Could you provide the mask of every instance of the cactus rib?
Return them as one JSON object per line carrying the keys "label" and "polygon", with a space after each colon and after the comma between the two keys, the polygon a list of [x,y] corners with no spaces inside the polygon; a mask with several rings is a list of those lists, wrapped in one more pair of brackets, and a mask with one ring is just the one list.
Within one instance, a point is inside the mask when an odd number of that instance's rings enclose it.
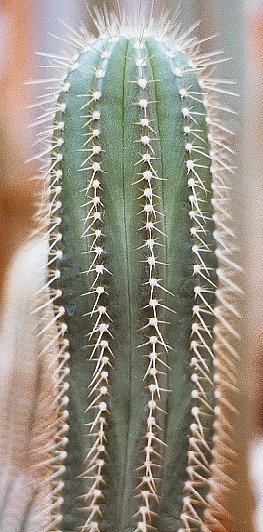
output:
{"label": "cactus rib", "polygon": [[[104,250],[100,241],[103,236],[103,223],[101,210],[103,206],[100,195],[103,195],[103,187],[99,178],[103,172],[103,164],[102,149],[99,143],[94,144],[94,138],[99,140],[100,134],[99,128],[101,114],[99,105],[102,94],[101,89],[101,84],[104,76],[108,58],[111,52],[111,45],[101,53],[101,59],[95,69],[95,82],[91,98],[88,95],[88,102],[83,105],[81,109],[87,110],[87,120],[83,127],[84,131],[87,126],[92,128],[92,133],[84,143],[83,148],[88,156],[81,165],[80,171],[92,171],[91,178],[85,191],[87,195],[91,193],[91,199],[82,206],[88,208],[88,213],[84,222],[85,230],[81,238],[91,238],[91,244],[88,252],[92,254],[92,261],[86,273],[88,277],[93,271],[95,276],[90,287],[90,291],[82,296],[95,294],[95,302],[91,310],[87,315],[96,320],[91,332],[87,335],[89,341],[98,333],[89,360],[97,361],[88,388],[88,396],[90,403],[87,410],[95,411],[94,418],[90,423],[89,436],[96,439],[87,454],[85,461],[86,469],[80,477],[87,478],[92,478],[92,484],[87,493],[83,496],[84,502],[89,504],[89,514],[82,528],[83,531],[89,529],[99,532],[99,523],[95,520],[102,515],[98,501],[103,496],[103,486],[105,482],[102,473],[102,469],[105,464],[106,448],[106,436],[105,429],[109,412],[108,398],[109,394],[108,384],[109,372],[114,355],[109,343],[113,336],[110,331],[112,319],[109,315],[105,300],[104,273],[112,274],[104,265],[102,261]],[[100,298],[104,298],[102,304]]]}

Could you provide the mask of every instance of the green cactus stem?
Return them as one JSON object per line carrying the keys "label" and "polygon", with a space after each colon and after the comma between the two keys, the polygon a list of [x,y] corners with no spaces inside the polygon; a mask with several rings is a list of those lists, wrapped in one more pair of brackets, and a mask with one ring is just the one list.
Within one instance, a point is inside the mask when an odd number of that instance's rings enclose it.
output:
{"label": "green cactus stem", "polygon": [[[72,60],[57,56],[54,62],[68,65],[67,73],[55,88],[56,102],[52,109],[41,115],[40,122],[52,119],[50,147],[51,157],[44,170],[48,198],[45,220],[50,243],[48,278],[43,293],[49,290],[49,301],[53,308],[53,318],[43,326],[42,335],[52,328],[58,351],[58,365],[55,375],[58,412],[51,477],[53,488],[49,530],[100,532],[147,532],[153,530],[165,532],[220,530],[220,511],[213,517],[214,491],[228,489],[228,474],[214,460],[213,442],[224,432],[222,439],[225,464],[231,463],[231,431],[226,422],[222,429],[222,407],[232,410],[223,394],[222,375],[227,373],[230,385],[235,386],[235,352],[231,345],[235,330],[228,315],[236,314],[232,296],[238,289],[232,276],[237,268],[231,257],[230,241],[233,235],[227,224],[226,201],[226,174],[231,171],[225,137],[228,131],[217,118],[226,110],[216,102],[212,91],[224,92],[208,72],[214,55],[201,53],[196,39],[189,33],[181,35],[165,21],[156,29],[121,26],[114,21],[100,28],[101,36],[96,40],[71,34],[78,49]],[[211,528],[206,519],[213,520],[219,528]]]}

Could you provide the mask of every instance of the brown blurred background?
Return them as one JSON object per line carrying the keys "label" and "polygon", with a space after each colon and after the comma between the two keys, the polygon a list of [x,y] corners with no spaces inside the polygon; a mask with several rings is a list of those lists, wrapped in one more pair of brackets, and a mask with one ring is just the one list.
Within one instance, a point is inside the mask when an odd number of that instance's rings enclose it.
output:
{"label": "brown blurred background", "polygon": [[[254,440],[253,455],[253,475],[258,505],[263,504],[263,473],[260,481],[257,473],[263,460],[263,450],[259,452],[263,422],[263,382],[262,339],[260,335],[263,330],[263,212],[262,206],[263,194],[262,178],[263,156],[263,0],[183,0],[180,17],[186,27],[199,20],[203,22],[195,31],[201,39],[214,34],[219,34],[213,42],[209,41],[203,47],[207,49],[222,49],[232,58],[231,62],[220,65],[216,76],[236,80],[240,97],[230,104],[238,113],[230,125],[236,132],[235,146],[237,171],[233,186],[233,212],[238,240],[241,251],[240,260],[244,267],[244,273],[240,281],[246,294],[240,304],[242,313],[245,317],[245,332],[240,350],[242,358],[240,375],[242,395],[241,409],[243,414],[241,434],[243,459],[240,467],[242,480],[240,491],[232,496],[241,525],[237,525],[236,532],[250,532],[252,526],[248,516],[250,501],[246,470],[247,440]],[[27,110],[27,106],[33,104],[43,89],[40,85],[25,85],[24,81],[49,76],[36,66],[45,62],[33,53],[39,51],[60,52],[63,48],[62,42],[51,37],[50,32],[64,38],[67,32],[60,19],[75,27],[85,20],[90,29],[95,29],[82,0],[0,0],[0,172],[0,301],[4,303],[6,282],[13,257],[33,228],[34,201],[38,191],[37,181],[33,179],[38,170],[36,163],[25,164],[25,160],[33,156],[36,132],[28,127],[36,113],[34,109]],[[178,3],[172,0],[156,0],[156,15],[167,5],[175,11]],[[128,13],[132,13],[136,2],[128,0],[119,1]],[[258,530],[263,532],[263,518],[258,511]],[[101,5],[100,0],[90,1],[90,5]],[[143,5],[146,9],[151,2],[142,0]],[[105,1],[116,8],[115,0]]]}

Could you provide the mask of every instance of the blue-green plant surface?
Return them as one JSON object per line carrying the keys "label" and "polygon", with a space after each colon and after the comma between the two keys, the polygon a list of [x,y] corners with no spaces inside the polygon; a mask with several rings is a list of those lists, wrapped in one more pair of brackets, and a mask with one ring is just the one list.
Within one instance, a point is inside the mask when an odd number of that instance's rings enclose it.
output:
{"label": "blue-green plant surface", "polygon": [[231,343],[236,334],[233,321],[238,314],[235,308],[235,294],[239,292],[235,281],[236,265],[232,257],[233,235],[227,210],[231,154],[227,139],[230,133],[221,116],[229,110],[217,102],[217,94],[227,92],[228,82],[213,78],[211,67],[219,60],[217,54],[201,52],[199,43],[190,30],[184,33],[169,19],[132,22],[104,13],[96,17],[100,37],[92,40],[83,29],[70,32],[69,41],[76,49],[71,57],[55,55],[53,64],[64,74],[49,80],[51,88],[39,103],[51,104],[36,123],[48,124],[46,135],[47,146],[38,158],[44,160],[45,201],[41,216],[45,238],[49,238],[48,272],[39,308],[52,307],[52,319],[45,321],[39,336],[48,335],[44,353],[47,357],[51,346],[57,345],[57,356],[50,355],[57,406],[53,440],[47,461],[51,493],[46,506],[46,530],[101,532],[136,532],[223,531],[224,508],[217,494],[233,489],[231,465],[234,459],[230,414],[236,414],[225,392],[236,387],[236,353]]}

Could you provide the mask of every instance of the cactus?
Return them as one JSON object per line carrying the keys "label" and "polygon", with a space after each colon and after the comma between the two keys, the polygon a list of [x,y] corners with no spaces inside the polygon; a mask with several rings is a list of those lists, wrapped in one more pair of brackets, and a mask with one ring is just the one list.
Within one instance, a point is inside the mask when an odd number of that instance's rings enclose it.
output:
{"label": "cactus", "polygon": [[236,333],[231,316],[237,315],[233,299],[238,290],[233,275],[238,268],[231,256],[232,231],[228,228],[227,199],[231,149],[225,145],[229,131],[220,121],[221,113],[228,110],[217,103],[216,94],[227,90],[211,76],[210,68],[218,59],[211,54],[202,54],[197,39],[189,32],[181,34],[165,19],[158,27],[152,24],[129,27],[114,19],[99,23],[100,37],[93,40],[83,32],[69,37],[78,49],[72,59],[55,56],[56,65],[69,68],[61,80],[52,79],[53,88],[44,101],[56,100],[51,109],[41,115],[39,122],[53,121],[48,128],[49,147],[40,157],[51,156],[44,169],[46,192],[44,223],[50,241],[47,282],[41,292],[46,301],[38,307],[53,305],[52,319],[44,323],[40,335],[52,334],[44,350],[46,356],[51,345],[57,344],[57,358],[50,360],[54,367],[54,386],[57,396],[57,416],[48,477],[52,489],[51,518],[47,530],[115,531],[122,532],[225,530],[220,521],[223,507],[215,494],[232,489],[231,464],[233,457],[229,412],[236,413],[224,392],[236,387],[236,354],[231,342]]}

